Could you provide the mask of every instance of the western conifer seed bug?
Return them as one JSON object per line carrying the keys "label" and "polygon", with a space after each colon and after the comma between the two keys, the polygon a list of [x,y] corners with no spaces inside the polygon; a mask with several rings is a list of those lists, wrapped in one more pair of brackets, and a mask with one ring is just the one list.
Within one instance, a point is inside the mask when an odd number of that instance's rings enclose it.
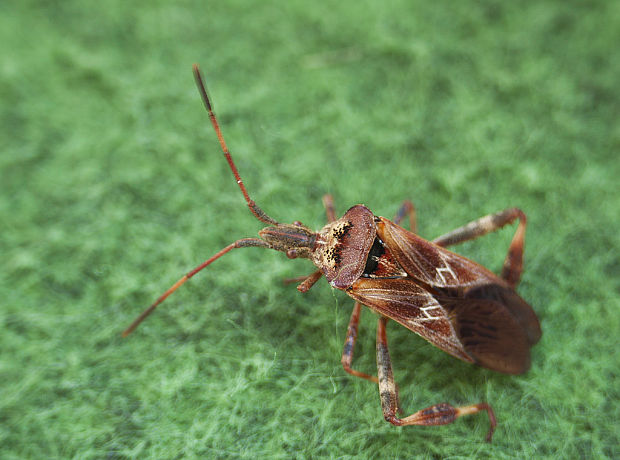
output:
{"label": "western conifer seed bug", "polygon": [[[336,218],[332,198],[324,196],[328,224],[317,233],[296,221],[291,224],[279,223],[264,212],[250,197],[228,150],[209,100],[198,66],[194,64],[193,71],[196,83],[226,159],[248,206],[253,215],[268,226],[259,232],[260,238],[246,238],[238,240],[227,246],[182,277],[137,318],[122,334],[125,338],[164,300],[191,277],[233,249],[248,247],[268,248],[284,252],[288,258],[309,258],[317,268],[312,274],[291,281],[301,281],[297,288],[301,292],[307,292],[323,275],[332,287],[342,290],[355,300],[345,340],[341,362],[346,372],[378,384],[381,406],[385,420],[395,425],[445,425],[462,416],[487,411],[490,421],[490,428],[486,438],[489,442],[497,425],[491,406],[486,402],[459,407],[444,403],[436,404],[403,418],[398,417],[399,407],[397,386],[394,380],[386,335],[386,325],[389,318],[409,329],[456,358],[507,374],[522,374],[530,368],[530,348],[542,337],[539,321],[532,308],[515,291],[521,274],[527,216],[519,209],[513,208],[483,217],[431,241],[424,240],[416,234],[415,209],[409,201],[404,202],[393,221],[375,215],[364,205],[353,205],[340,220]],[[499,277],[477,263],[444,248],[494,232],[516,220],[518,225]],[[351,368],[360,315],[361,305],[365,305],[378,314],[376,355],[378,375],[373,376]],[[409,217],[411,232],[398,225],[405,217]]]}

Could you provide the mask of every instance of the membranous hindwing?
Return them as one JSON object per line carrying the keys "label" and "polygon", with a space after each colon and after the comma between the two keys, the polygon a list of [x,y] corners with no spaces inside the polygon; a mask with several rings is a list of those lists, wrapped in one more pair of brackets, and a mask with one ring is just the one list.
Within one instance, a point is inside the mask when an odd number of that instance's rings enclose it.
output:
{"label": "membranous hindwing", "polygon": [[345,289],[353,284],[364,273],[368,257],[376,237],[375,217],[369,209],[362,205],[356,205],[348,210],[343,217],[328,224],[319,232],[312,257],[312,261],[324,274],[329,283],[334,287],[340,289]]}

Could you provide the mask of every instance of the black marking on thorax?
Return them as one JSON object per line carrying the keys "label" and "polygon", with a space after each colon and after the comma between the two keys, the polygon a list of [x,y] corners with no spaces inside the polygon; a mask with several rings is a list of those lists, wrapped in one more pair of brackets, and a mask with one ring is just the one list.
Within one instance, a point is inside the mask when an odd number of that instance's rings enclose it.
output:
{"label": "black marking on thorax", "polygon": [[380,238],[376,237],[369,252],[364,270],[361,276],[368,278],[388,279],[403,278],[407,276],[406,273],[398,263],[394,259],[391,253]]}
{"label": "black marking on thorax", "polygon": [[379,261],[381,257],[385,252],[385,248],[383,242],[379,238],[375,238],[372,246],[369,252],[365,267],[362,276],[365,277],[369,277],[375,272],[378,267]]}

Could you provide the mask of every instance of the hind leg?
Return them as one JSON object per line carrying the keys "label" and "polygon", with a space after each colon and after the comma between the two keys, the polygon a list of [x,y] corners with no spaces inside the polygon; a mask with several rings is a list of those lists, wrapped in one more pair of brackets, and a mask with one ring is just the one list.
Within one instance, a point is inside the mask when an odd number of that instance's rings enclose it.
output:
{"label": "hind leg", "polygon": [[435,239],[432,242],[440,246],[445,247],[457,244],[480,237],[489,233],[497,230],[513,222],[518,219],[519,223],[512,240],[501,273],[501,277],[506,280],[511,287],[516,287],[519,282],[522,270],[523,264],[524,241],[527,221],[525,214],[518,208],[512,208],[480,218]]}
{"label": "hind leg", "polygon": [[487,411],[490,422],[490,428],[485,439],[490,442],[496,426],[496,420],[491,406],[486,403],[481,403],[467,406],[455,407],[447,403],[436,404],[404,418],[397,417],[398,405],[398,391],[394,380],[391,361],[388,348],[386,333],[386,325],[388,318],[380,317],[378,321],[377,338],[377,360],[380,400],[385,420],[396,426],[413,425],[422,425],[429,426],[450,424],[460,417],[483,411]]}

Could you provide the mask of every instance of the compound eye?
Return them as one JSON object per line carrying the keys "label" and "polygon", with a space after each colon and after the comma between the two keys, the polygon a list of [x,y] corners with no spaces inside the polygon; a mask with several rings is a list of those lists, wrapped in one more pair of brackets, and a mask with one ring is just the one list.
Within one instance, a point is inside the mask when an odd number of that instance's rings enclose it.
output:
{"label": "compound eye", "polygon": [[295,221],[294,220],[293,225],[298,226],[303,226],[303,224],[299,221]]}
{"label": "compound eye", "polygon": [[294,259],[298,257],[298,253],[296,249],[290,249],[286,251],[286,256],[290,259]]}

